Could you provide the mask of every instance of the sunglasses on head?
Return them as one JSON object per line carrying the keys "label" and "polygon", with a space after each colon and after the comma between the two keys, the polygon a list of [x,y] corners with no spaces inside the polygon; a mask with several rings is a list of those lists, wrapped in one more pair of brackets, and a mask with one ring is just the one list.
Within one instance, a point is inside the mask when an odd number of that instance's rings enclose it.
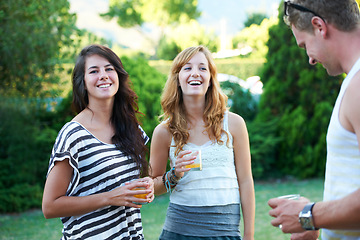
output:
{"label": "sunglasses on head", "polygon": [[324,18],[320,16],[320,15],[313,11],[307,8],[297,4],[292,3],[289,1],[285,1],[284,4],[284,14],[285,16],[289,16],[289,8],[291,7],[303,12],[309,12],[318,17],[319,17],[325,22]]}

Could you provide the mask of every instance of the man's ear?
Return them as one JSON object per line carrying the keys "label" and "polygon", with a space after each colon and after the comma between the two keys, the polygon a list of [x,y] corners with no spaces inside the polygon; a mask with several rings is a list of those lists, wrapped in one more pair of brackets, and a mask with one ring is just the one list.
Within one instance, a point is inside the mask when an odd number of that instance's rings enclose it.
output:
{"label": "man's ear", "polygon": [[326,38],[327,37],[328,29],[326,24],[323,19],[317,16],[314,16],[311,21],[314,31],[314,33],[318,33],[324,38]]}

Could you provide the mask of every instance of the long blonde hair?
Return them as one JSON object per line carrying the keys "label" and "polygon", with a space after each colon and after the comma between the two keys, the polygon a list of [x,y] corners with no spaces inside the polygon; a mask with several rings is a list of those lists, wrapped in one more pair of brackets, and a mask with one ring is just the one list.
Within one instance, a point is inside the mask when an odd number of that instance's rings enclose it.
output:
{"label": "long blonde hair", "polygon": [[178,54],[173,61],[170,72],[161,97],[161,105],[164,112],[160,117],[164,120],[167,119],[168,128],[174,138],[176,147],[175,154],[176,155],[182,150],[189,138],[187,113],[186,112],[182,97],[182,91],[179,82],[179,72],[184,65],[189,62],[192,57],[200,51],[204,54],[208,61],[210,73],[210,85],[205,96],[205,110],[203,116],[205,125],[205,129],[210,137],[215,139],[219,144],[223,144],[221,137],[222,133],[228,134],[223,129],[222,124],[224,116],[224,112],[226,111],[227,97],[221,90],[220,85],[217,79],[217,71],[215,63],[209,50],[203,46],[197,46],[195,47],[189,47]]}

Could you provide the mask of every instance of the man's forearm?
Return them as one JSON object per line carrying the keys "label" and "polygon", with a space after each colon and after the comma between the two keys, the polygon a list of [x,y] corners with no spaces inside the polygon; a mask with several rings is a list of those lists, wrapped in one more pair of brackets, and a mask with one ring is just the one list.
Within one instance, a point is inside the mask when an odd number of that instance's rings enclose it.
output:
{"label": "man's forearm", "polygon": [[343,229],[341,230],[350,229],[360,229],[360,188],[358,190],[341,199],[323,202],[317,202],[314,206],[312,211],[315,227],[319,228],[334,229]]}

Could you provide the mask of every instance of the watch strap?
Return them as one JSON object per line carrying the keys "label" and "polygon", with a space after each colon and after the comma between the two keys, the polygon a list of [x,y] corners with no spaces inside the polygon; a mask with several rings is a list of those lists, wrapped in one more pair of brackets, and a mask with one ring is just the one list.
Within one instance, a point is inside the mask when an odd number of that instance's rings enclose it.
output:
{"label": "watch strap", "polygon": [[316,202],[314,202],[306,204],[302,211],[304,213],[306,213],[310,211],[312,216],[312,208],[314,207],[315,203]]}

